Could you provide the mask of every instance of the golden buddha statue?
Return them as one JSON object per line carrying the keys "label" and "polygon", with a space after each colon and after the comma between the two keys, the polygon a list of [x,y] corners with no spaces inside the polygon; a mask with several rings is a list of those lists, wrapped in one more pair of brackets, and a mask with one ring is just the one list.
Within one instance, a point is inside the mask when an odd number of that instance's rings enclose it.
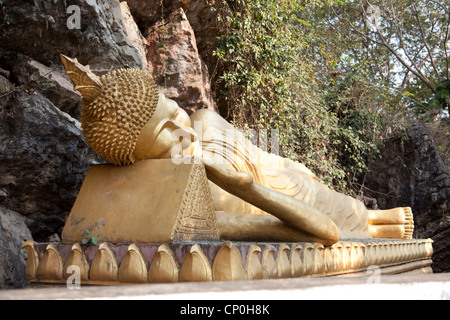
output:
{"label": "golden buddha statue", "polygon": [[357,238],[412,238],[413,218],[410,208],[397,208],[389,210],[367,210],[363,203],[353,198],[334,191],[324,184],[302,164],[266,152],[254,145],[229,123],[213,111],[199,110],[190,116],[173,101],[159,93],[150,75],[144,71],[129,69],[120,69],[99,77],[75,60],[62,56],[67,73],[83,97],[82,128],[88,144],[107,161],[118,166],[129,165],[147,159],[171,159],[200,161],[204,164],[209,182],[221,239],[240,241],[314,241],[330,245],[342,239]]}

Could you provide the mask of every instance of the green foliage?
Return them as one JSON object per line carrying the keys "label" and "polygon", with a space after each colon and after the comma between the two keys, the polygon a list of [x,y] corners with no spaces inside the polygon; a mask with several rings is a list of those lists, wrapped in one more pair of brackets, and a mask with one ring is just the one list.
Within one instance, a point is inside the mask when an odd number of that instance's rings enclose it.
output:
{"label": "green foliage", "polygon": [[429,105],[432,110],[448,109],[450,115],[450,80],[446,80],[438,85],[436,88],[436,91],[434,97],[430,100]]}
{"label": "green foliage", "polygon": [[227,2],[222,1],[220,9],[224,32],[215,54],[219,61],[220,69],[218,80],[222,89],[221,94],[224,99],[229,118],[237,127],[244,128],[277,129],[280,134],[279,140],[282,155],[303,163],[329,184],[343,191],[352,185],[352,181],[366,169],[370,160],[378,153],[377,145],[383,123],[376,102],[385,97],[361,78],[350,76],[343,80],[331,78],[327,72],[334,69],[341,58],[327,40],[330,35],[325,25],[321,9],[327,6],[327,1],[310,1],[303,3],[297,0],[236,0]]}
{"label": "green foliage", "polygon": [[[268,121],[273,121],[271,109],[275,106],[280,109],[290,108],[286,103],[292,100],[292,92],[293,80],[290,76],[297,61],[298,51],[298,46],[301,42],[297,30],[292,30],[296,24],[301,23],[295,16],[295,10],[299,8],[295,1],[279,1],[262,0],[242,1],[234,1],[234,5],[238,8],[234,11],[229,10],[225,20],[229,24],[227,34],[221,37],[219,45],[215,53],[218,60],[224,64],[225,70],[219,79],[224,83],[226,97],[229,102],[230,112],[234,121],[250,124],[260,123],[265,126]],[[294,8],[288,5],[293,2]]]}
{"label": "green foliage", "polygon": [[448,46],[450,35],[450,1],[420,0],[399,0],[395,1],[383,0],[349,0],[342,4],[335,4],[322,9],[322,16],[327,22],[329,27],[334,28],[335,39],[345,37],[346,44],[334,42],[333,44],[346,56],[346,60],[340,59],[338,66],[341,70],[359,67],[363,68],[365,76],[375,82],[403,92],[403,105],[425,120],[434,120],[446,115],[443,111],[449,106],[445,101],[446,92],[437,89],[444,86],[450,78],[449,72],[450,56]]}
{"label": "green foliage", "polygon": [[0,21],[0,25],[4,23],[5,24],[8,26],[10,25],[11,21],[9,16],[6,12],[5,14],[5,0],[0,0],[0,9],[2,13],[2,17],[3,15],[2,21]]}
{"label": "green foliage", "polygon": [[86,229],[84,235],[83,234],[84,238],[82,240],[82,244],[85,245],[86,245],[90,243],[94,245],[96,245],[98,244],[98,240],[97,237],[92,237],[91,232],[90,230]]}
{"label": "green foliage", "polygon": [[327,183],[341,190],[353,188],[359,178],[363,178],[371,161],[377,158],[384,138],[392,132],[403,130],[409,119],[419,118],[418,112],[423,113],[420,119],[433,120],[444,118],[446,108],[450,114],[450,93],[448,40],[450,36],[449,2],[418,0],[376,1],[356,0],[343,1],[333,0],[299,1],[295,0],[223,0],[217,8],[221,15],[223,34],[215,54],[219,62],[218,82],[224,107],[230,120],[238,127],[245,128],[279,129],[282,155],[304,163]]}
{"label": "green foliage", "polygon": [[381,136],[383,129],[387,124],[382,110],[386,110],[396,103],[389,97],[390,93],[386,88],[373,86],[363,77],[354,74],[351,74],[341,79],[327,91],[325,100],[330,112],[336,116],[338,120],[338,124],[334,129],[330,135],[331,141],[339,163],[345,171],[348,183],[351,186],[353,182],[357,180],[357,177],[362,176],[367,172],[369,163],[374,160],[379,156],[379,147],[382,143]]}

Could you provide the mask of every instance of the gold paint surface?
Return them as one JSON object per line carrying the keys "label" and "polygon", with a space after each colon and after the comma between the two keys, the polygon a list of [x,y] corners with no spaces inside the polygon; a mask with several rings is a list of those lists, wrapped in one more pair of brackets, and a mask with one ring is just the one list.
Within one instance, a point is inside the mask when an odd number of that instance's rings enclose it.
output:
{"label": "gold paint surface", "polygon": [[262,265],[260,256],[262,251],[260,247],[255,245],[251,245],[248,252],[247,257],[247,278],[250,280],[254,280],[263,279],[263,275],[264,273]]}
{"label": "gold paint surface", "polygon": [[[195,200],[205,192],[211,193],[213,204],[208,203],[209,199],[202,199],[196,209],[206,204],[218,212],[225,212],[231,216],[219,218],[220,239],[271,241],[274,235],[283,235],[282,241],[310,241],[330,245],[346,238],[400,238],[411,239],[413,230],[413,216],[410,208],[397,208],[387,211],[370,211],[358,200],[330,189],[303,165],[267,152],[254,145],[221,116],[209,110],[199,110],[189,117],[176,103],[159,93],[151,76],[146,72],[130,69],[115,70],[101,77],[96,76],[89,68],[70,58],[61,56],[67,72],[84,97],[82,116],[82,127],[88,143],[94,150],[111,163],[118,165],[136,164],[126,170],[116,171],[117,179],[109,179],[108,172],[97,169],[86,178],[85,190],[97,192],[99,205],[89,201],[86,191],[81,192],[63,236],[66,240],[76,240],[77,225],[85,225],[89,219],[88,227],[101,229],[98,235],[104,241],[129,241],[166,242],[198,239],[196,233],[203,239],[209,238],[200,232],[198,223],[192,229],[189,223],[195,220],[195,214],[187,213]],[[142,171],[140,162],[149,159],[173,159],[183,154],[198,157],[205,167],[210,184],[204,179],[194,179],[193,185],[201,185],[197,190],[191,185],[186,189],[199,191],[181,211],[179,197],[173,193],[173,181],[179,179],[183,172],[176,168]],[[193,181],[185,176],[175,189],[184,193],[187,181]],[[111,186],[118,182],[120,192],[108,193],[104,180]],[[112,203],[119,209],[108,207],[113,214],[105,211],[104,199],[107,206]],[[175,219],[181,219],[183,226],[174,230]],[[153,223],[146,233],[140,225],[149,226],[149,219]],[[94,222],[88,212],[98,212]],[[349,258],[344,258],[343,264],[353,263]],[[255,214],[262,217],[251,218],[246,214]],[[164,191],[159,194],[155,187]],[[212,231],[208,236],[215,237]],[[201,223],[215,218],[208,218]],[[151,209],[145,212],[144,207]]]}
{"label": "gold paint surface", "polygon": [[201,165],[175,165],[168,159],[138,161],[134,165],[123,167],[118,167],[110,165],[97,165],[90,168],[64,228],[62,235],[62,241],[68,241],[81,242],[86,229],[90,230],[92,236],[96,236],[100,242],[109,242],[118,243],[129,242],[162,243],[174,240],[198,240],[202,239],[217,240],[217,224],[208,193],[206,177]]}
{"label": "gold paint surface", "polygon": [[57,248],[54,244],[49,244],[47,247],[45,252],[39,264],[37,271],[37,279],[44,281],[52,281],[50,280],[58,281],[63,280],[63,261],[61,256]]}
{"label": "gold paint surface", "polygon": [[179,276],[179,267],[174,254],[172,250],[165,243],[159,247],[157,252],[154,257],[149,269],[148,274],[148,278],[150,283],[174,283],[178,282]]}
{"label": "gold paint surface", "polygon": [[80,271],[80,280],[86,283],[89,279],[89,269],[90,267],[83,249],[81,248],[80,244],[77,243],[72,246],[71,252],[64,265],[63,274],[64,279],[68,279],[73,273],[68,273],[70,269],[68,268],[71,266],[78,266]]}
{"label": "gold paint surface", "polygon": [[148,277],[147,263],[139,247],[135,244],[131,244],[128,248],[128,250],[125,256],[121,261],[118,273],[118,278],[119,282],[130,283],[148,283],[147,275]]}
{"label": "gold paint surface", "polygon": [[27,263],[25,272],[26,276],[29,282],[37,280],[37,272],[39,264],[39,257],[37,252],[34,246],[35,242],[30,240],[23,243],[22,248],[25,248],[27,253]]}
{"label": "gold paint surface", "polygon": [[[376,266],[381,274],[420,273],[431,273],[432,240],[382,240],[369,242],[339,242],[328,248],[319,243],[295,243],[283,244],[277,243],[261,245],[247,243],[217,242],[208,244],[204,243],[151,245],[147,244],[113,245],[102,242],[96,250],[92,263],[87,257],[92,255],[92,250],[82,247],[78,243],[62,245],[49,244],[45,246],[30,242],[26,243],[29,264],[38,268],[37,277],[28,279],[34,283],[58,283],[65,284],[68,275],[63,273],[60,267],[64,262],[64,268],[70,265],[79,267],[81,271],[81,284],[105,285],[151,283],[171,283],[191,281],[222,281],[309,277],[350,276],[367,276],[367,272]],[[60,253],[68,249],[73,248],[65,262]],[[32,259],[40,250],[42,254],[41,261]],[[377,264],[373,263],[373,252],[376,252]],[[177,261],[182,261],[181,269]]]}
{"label": "gold paint surface", "polygon": [[91,281],[97,282],[114,283],[118,281],[118,263],[115,254],[107,243],[101,243],[91,265],[89,277]]}
{"label": "gold paint surface", "polygon": [[195,243],[191,248],[189,252],[186,256],[180,269],[179,274],[179,282],[207,282],[212,281],[212,272],[210,263],[208,259],[199,245]]}
{"label": "gold paint surface", "polygon": [[221,247],[214,260],[212,267],[213,281],[229,281],[246,280],[247,276],[242,260],[241,255],[237,248],[230,242],[225,242]]}

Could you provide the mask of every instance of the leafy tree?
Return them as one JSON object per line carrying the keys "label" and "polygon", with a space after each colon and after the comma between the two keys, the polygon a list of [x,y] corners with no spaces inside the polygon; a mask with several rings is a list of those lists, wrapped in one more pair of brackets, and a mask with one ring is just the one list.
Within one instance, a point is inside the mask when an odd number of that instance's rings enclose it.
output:
{"label": "leafy tree", "polygon": [[[400,0],[396,1],[380,0],[351,0],[337,3],[330,7],[334,21],[348,31],[365,46],[365,50],[358,50],[362,57],[369,56],[373,66],[371,73],[374,77],[383,80],[385,84],[402,91],[404,95],[409,98],[406,102],[409,106],[414,108],[420,113],[426,112],[430,115],[435,116],[441,111],[447,108],[450,113],[450,106],[446,101],[448,94],[449,68],[450,2],[446,1],[424,0]],[[353,55],[356,60],[363,60]]]}
{"label": "leafy tree", "polygon": [[[338,64],[341,56],[348,48],[332,44],[338,39],[329,39],[337,33],[327,33],[326,10],[328,1],[269,0],[221,1],[218,9],[221,14],[224,31],[215,54],[219,61],[220,68],[217,81],[222,85],[221,100],[225,102],[229,119],[240,128],[252,128],[275,129],[280,133],[280,144],[282,155],[301,162],[311,169],[327,183],[343,191],[352,185],[352,180],[367,168],[367,163],[378,151],[376,142],[379,136],[380,122],[377,108],[367,102],[377,101],[369,95],[377,94],[369,84],[352,75],[343,82],[331,73]],[[351,91],[356,83],[361,91]]]}

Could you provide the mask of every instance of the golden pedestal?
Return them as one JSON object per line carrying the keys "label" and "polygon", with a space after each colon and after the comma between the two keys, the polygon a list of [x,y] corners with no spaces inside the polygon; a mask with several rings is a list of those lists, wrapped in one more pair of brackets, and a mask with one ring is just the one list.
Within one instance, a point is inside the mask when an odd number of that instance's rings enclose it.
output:
{"label": "golden pedestal", "polygon": [[[218,227],[205,170],[202,164],[174,165],[171,160],[142,160],[132,166],[120,167],[108,165],[93,166],[89,171],[63,230],[62,243],[50,244],[27,241],[23,246],[27,251],[28,258],[26,272],[28,280],[33,283],[70,283],[76,276],[81,284],[106,284],[171,283],[189,281],[223,281],[322,276],[368,276],[367,271],[377,269],[381,275],[414,272],[431,273],[432,240],[418,240],[366,239],[343,241],[327,246],[312,242],[240,242],[220,241]],[[81,245],[87,229],[100,245],[87,244]]]}
{"label": "golden pedestal", "polygon": [[142,160],[131,166],[98,165],[90,168],[62,233],[62,242],[81,242],[86,229],[101,242],[124,243],[163,243],[176,241],[219,240],[216,216],[212,205],[210,191],[204,167],[200,164],[190,164],[174,165],[171,160]]}
{"label": "golden pedestal", "polygon": [[72,279],[72,271],[76,265],[81,284],[100,285],[117,285],[151,283],[171,283],[193,281],[224,281],[308,277],[353,276],[368,276],[377,271],[379,275],[409,273],[431,273],[432,240],[380,240],[372,241],[362,240],[358,241],[341,242],[329,247],[316,243],[278,243],[274,244],[252,243],[212,242],[173,244],[144,244],[118,245],[104,242],[98,246],[89,245],[83,248],[78,244],[38,244],[30,241],[24,244],[28,254],[27,277],[31,283],[59,283],[64,284]]}

